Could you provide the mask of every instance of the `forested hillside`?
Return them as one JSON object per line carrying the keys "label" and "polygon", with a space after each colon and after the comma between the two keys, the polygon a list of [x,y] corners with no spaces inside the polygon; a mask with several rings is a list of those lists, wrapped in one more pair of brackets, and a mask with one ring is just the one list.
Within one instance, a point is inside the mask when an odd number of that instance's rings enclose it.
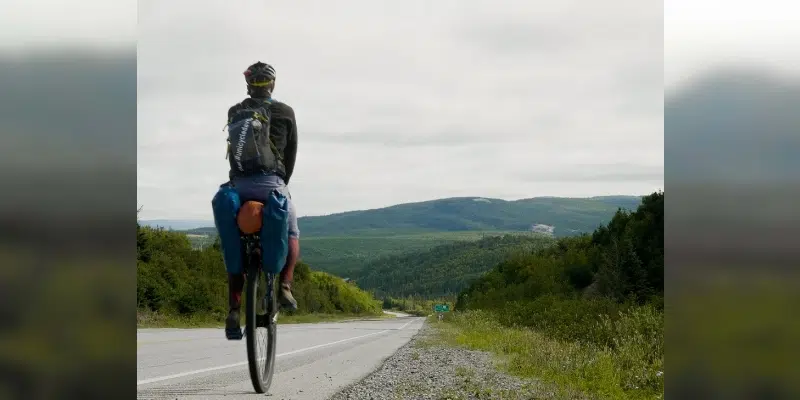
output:
{"label": "forested hillside", "polygon": [[[137,302],[140,313],[156,313],[169,316],[180,316],[207,315],[213,320],[222,321],[227,313],[228,303],[226,272],[218,245],[208,246],[202,249],[192,249],[186,234],[147,227],[137,225]],[[298,263],[295,272],[294,293],[300,309],[294,314],[322,313],[329,314],[377,315],[381,313],[380,302],[354,285],[344,282],[341,278],[317,271],[312,271],[305,263]]]}
{"label": "forested hillside", "polygon": [[460,308],[480,308],[505,307],[506,302],[531,300],[546,294],[572,296],[582,292],[589,295],[606,297],[618,301],[632,300],[641,304],[663,295],[664,247],[663,243],[664,193],[657,193],[644,198],[641,206],[634,212],[618,211],[607,225],[599,228],[591,235],[560,239],[556,245],[532,254],[519,254],[504,261],[462,293],[459,299]]}
{"label": "forested hillside", "polygon": [[[411,255],[426,252],[440,245],[455,243],[476,241],[485,237],[500,236],[507,233],[501,232],[467,232],[440,232],[420,234],[386,236],[342,237],[311,237],[302,239],[301,258],[318,269],[345,277],[357,277],[362,276],[372,268],[376,260],[391,256]],[[521,235],[526,233],[514,232]]]}
{"label": "forested hillside", "polygon": [[641,198],[634,196],[609,196],[589,198],[564,198],[546,197],[509,201],[498,199],[469,197],[465,198],[451,198],[397,205],[380,209],[356,211],[330,215],[301,218],[299,222],[303,235],[311,237],[332,236],[348,236],[393,235],[430,232],[474,231],[530,231],[535,224],[553,226],[555,236],[573,235],[580,232],[590,232],[607,221],[618,208],[634,209]]}
{"label": "forested hillside", "polygon": [[[302,237],[300,259],[316,269],[344,277],[362,276],[369,263],[387,256],[398,256],[426,251],[443,244],[477,240],[487,236],[497,236],[509,233],[530,232],[535,229],[559,237],[587,233],[608,222],[618,209],[634,209],[641,198],[634,196],[607,196],[578,199],[548,197],[511,201],[482,198],[452,198],[416,203],[403,204],[374,210],[355,211],[324,216],[302,217],[299,221]],[[217,234],[214,227],[187,229],[193,244],[197,247],[210,245]]]}
{"label": "forested hillside", "polygon": [[[304,237],[381,237],[446,232],[485,232],[530,231],[535,224],[553,226],[553,234],[558,237],[590,232],[608,221],[619,208],[634,210],[642,198],[638,196],[600,196],[588,198],[570,198],[544,197],[510,201],[498,199],[470,197],[441,199],[422,202],[401,204],[378,209],[353,211],[321,216],[299,217],[299,225]],[[186,233],[202,235],[215,235],[216,231],[210,222],[208,227],[187,229]],[[143,224],[164,225],[173,223],[177,225],[186,221],[153,220]]]}
{"label": "forested hillside", "polygon": [[529,253],[550,245],[554,240],[550,237],[538,234],[494,235],[477,241],[451,243],[438,246],[426,251],[414,252],[381,258],[368,264],[353,276],[360,286],[376,292],[380,296],[419,296],[427,298],[455,295],[475,279],[481,276],[497,264],[515,252]]}
{"label": "forested hillside", "polygon": [[511,357],[511,364],[520,373],[544,378],[610,398],[654,398],[663,393],[664,193],[658,192],[646,197],[635,212],[618,211],[607,225],[596,229],[592,235],[560,239],[555,245],[527,254],[518,252],[497,265],[458,296],[456,307],[461,312],[453,320],[460,342],[476,348],[500,351]]}

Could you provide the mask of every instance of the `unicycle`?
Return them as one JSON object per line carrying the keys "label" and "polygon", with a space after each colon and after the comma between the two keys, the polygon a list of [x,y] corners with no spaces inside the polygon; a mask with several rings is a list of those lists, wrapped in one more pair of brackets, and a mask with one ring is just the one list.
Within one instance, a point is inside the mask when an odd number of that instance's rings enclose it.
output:
{"label": "unicycle", "polygon": [[259,235],[243,235],[246,286],[245,291],[245,328],[244,332],[250,375],[255,391],[260,394],[266,393],[270,388],[274,373],[276,353],[277,323],[278,309],[277,305],[276,274],[264,272],[262,266]]}
{"label": "unicycle", "polygon": [[289,209],[288,199],[277,190],[271,191],[264,202],[242,199],[231,183],[222,185],[212,200],[215,222],[219,235],[226,268],[230,272],[233,266],[241,267],[246,283],[244,295],[245,330],[225,328],[225,335],[228,340],[240,340],[245,336],[249,372],[255,391],[260,394],[266,393],[271,386],[275,368],[277,333],[278,302],[277,277],[285,264],[288,250],[287,241]]}

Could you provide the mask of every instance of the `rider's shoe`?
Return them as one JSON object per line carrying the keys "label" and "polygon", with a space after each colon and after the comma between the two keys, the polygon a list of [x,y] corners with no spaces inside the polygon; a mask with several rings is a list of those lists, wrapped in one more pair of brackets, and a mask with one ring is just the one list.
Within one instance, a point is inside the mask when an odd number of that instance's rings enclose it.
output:
{"label": "rider's shoe", "polygon": [[282,281],[280,287],[280,294],[279,298],[281,306],[289,310],[296,311],[297,309],[297,303],[292,294],[291,289],[291,283],[287,281]]}
{"label": "rider's shoe", "polygon": [[225,333],[227,340],[241,340],[244,335],[240,326],[240,319],[241,297],[242,291],[244,284],[244,274],[232,274],[228,273],[229,294],[229,313],[226,319]]}
{"label": "rider's shoe", "polygon": [[231,309],[226,320],[225,333],[227,340],[241,340],[243,336],[242,330],[240,326],[240,316],[239,309]]}

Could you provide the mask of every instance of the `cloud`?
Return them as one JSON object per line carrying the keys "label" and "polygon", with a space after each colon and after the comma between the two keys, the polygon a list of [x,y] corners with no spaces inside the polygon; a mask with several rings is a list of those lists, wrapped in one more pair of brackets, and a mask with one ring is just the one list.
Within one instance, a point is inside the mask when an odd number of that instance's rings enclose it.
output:
{"label": "cloud", "polygon": [[654,174],[626,175],[601,183],[573,178],[582,166],[613,163],[661,167],[663,159],[661,4],[625,0],[617,7],[573,1],[556,5],[544,2],[516,2],[500,8],[490,1],[377,3],[366,1],[333,2],[307,1],[271,3],[244,1],[234,6],[224,2],[146,1],[139,2],[138,91],[138,191],[140,204],[146,205],[141,218],[210,218],[210,197],[227,175],[223,128],[227,108],[245,96],[241,72],[256,59],[274,64],[278,72],[275,96],[295,108],[300,138],[298,162],[290,187],[300,215],[312,215],[460,195],[508,198],[643,193],[663,186]]}
{"label": "cloud", "polygon": [[800,53],[786,49],[797,48],[800,41],[800,24],[796,23],[797,6],[793,3],[780,0],[765,0],[757,2],[745,0],[706,0],[699,2],[691,0],[673,0],[664,2],[664,76],[665,90],[671,94],[714,70],[731,65],[745,65],[759,69],[770,68],[784,73],[800,71]]}
{"label": "cloud", "polygon": [[663,180],[663,166],[644,165],[634,164],[590,164],[588,165],[574,165],[572,169],[568,170],[559,170],[555,172],[543,171],[524,172],[519,174],[519,177],[527,181],[540,182],[563,182],[567,183],[588,182],[603,182],[607,183],[612,182],[659,182]]}
{"label": "cloud", "polygon": [[112,47],[127,47],[136,40],[137,22],[137,2],[129,0],[119,1],[85,0],[71,2],[52,0],[4,0],[3,9],[0,13],[0,51],[20,54],[45,47],[50,48],[57,45],[71,45],[80,44],[84,47],[89,46],[105,49]]}

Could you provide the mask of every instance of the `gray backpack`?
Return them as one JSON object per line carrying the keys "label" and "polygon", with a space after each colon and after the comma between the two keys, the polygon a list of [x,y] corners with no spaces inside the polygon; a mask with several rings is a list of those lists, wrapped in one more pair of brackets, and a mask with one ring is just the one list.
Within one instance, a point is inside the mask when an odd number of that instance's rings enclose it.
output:
{"label": "gray backpack", "polygon": [[277,161],[281,158],[275,146],[270,137],[270,129],[271,117],[269,107],[270,103],[267,99],[263,104],[254,105],[249,102],[243,102],[242,107],[238,109],[227,125],[228,135],[228,146],[226,157],[229,162],[232,176],[245,176],[261,172],[270,172],[278,166]]}

